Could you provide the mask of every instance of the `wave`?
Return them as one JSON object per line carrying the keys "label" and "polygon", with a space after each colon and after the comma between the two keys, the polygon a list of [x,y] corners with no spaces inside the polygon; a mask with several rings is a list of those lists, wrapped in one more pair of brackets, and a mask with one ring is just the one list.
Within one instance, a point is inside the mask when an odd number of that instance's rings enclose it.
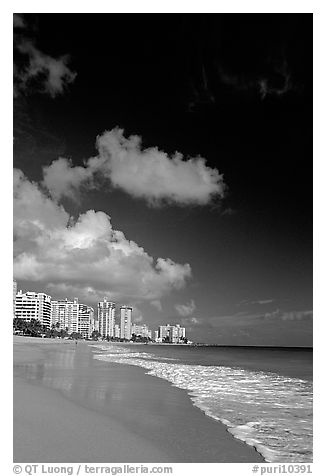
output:
{"label": "wave", "polygon": [[256,448],[267,462],[312,462],[312,382],[296,378],[285,377],[277,374],[222,366],[187,365],[175,359],[162,358],[146,352],[135,352],[115,346],[92,345],[103,352],[93,355],[98,360],[138,366],[146,369],[147,374],[167,380],[175,386],[188,392],[194,405],[201,409],[206,415],[223,423],[233,436]]}

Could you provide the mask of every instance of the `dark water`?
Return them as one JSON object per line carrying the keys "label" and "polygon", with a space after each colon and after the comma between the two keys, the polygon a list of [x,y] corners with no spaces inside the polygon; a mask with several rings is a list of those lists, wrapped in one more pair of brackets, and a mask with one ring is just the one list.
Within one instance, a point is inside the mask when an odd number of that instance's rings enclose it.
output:
{"label": "dark water", "polygon": [[312,462],[312,351],[308,349],[268,348],[240,348],[208,346],[199,347],[185,346],[129,344],[125,345],[100,343],[93,346],[95,352],[94,357],[99,360],[142,367],[149,374],[166,380],[178,387],[186,390],[194,404],[212,418],[223,422],[234,436],[253,446],[270,462]]}
{"label": "dark water", "polygon": [[222,365],[267,372],[274,372],[282,375],[301,379],[312,380],[313,374],[313,354],[312,349],[288,348],[229,347],[207,346],[199,346],[155,345],[130,344],[125,346],[132,350],[145,352],[149,352],[154,355],[162,357],[176,358],[185,364],[194,365],[198,364],[205,365]]}

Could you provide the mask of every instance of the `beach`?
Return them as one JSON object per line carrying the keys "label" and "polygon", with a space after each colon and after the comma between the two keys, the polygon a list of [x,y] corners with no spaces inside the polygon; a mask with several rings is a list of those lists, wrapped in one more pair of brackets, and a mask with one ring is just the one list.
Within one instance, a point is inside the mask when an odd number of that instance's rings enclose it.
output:
{"label": "beach", "polygon": [[232,437],[223,424],[210,418],[193,404],[186,391],[175,387],[163,380],[146,374],[142,368],[94,359],[94,347],[87,342],[55,339],[43,339],[14,336],[14,461],[30,463],[37,462],[59,462],[64,463],[79,462],[112,463],[131,462],[158,463],[169,462],[173,463],[208,462],[224,463],[231,462],[263,462],[262,456],[251,447]]}

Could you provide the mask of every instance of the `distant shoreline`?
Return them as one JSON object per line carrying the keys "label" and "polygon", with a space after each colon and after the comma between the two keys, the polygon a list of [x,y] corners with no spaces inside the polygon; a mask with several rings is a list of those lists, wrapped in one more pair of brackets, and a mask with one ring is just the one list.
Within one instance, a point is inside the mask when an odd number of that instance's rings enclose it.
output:
{"label": "distant shoreline", "polygon": [[[181,343],[172,343],[150,342],[146,343],[142,342],[124,342],[108,341],[104,340],[104,341],[99,340],[93,342],[107,342],[111,344],[124,345],[145,345],[158,346],[191,347],[208,347],[231,348],[240,348],[259,349],[263,349],[288,350],[303,350],[312,351],[314,347],[310,346],[289,346],[255,345],[236,345],[216,344],[194,343],[189,344]],[[91,340],[87,342],[92,342]]]}
{"label": "distant shoreline", "polygon": [[[263,345],[237,345],[219,344],[197,343],[174,343],[152,342],[136,342],[132,341],[126,342],[112,341],[102,340],[98,340],[76,339],[84,342],[89,342],[87,343],[95,342],[106,343],[121,345],[153,345],[157,346],[194,347],[207,347],[230,348],[246,348],[250,349],[289,350],[298,350],[313,351],[313,346],[285,346]],[[24,335],[14,334],[15,337],[26,337],[30,338],[43,339],[55,341],[62,340],[69,340],[69,339],[55,338],[42,337],[38,336],[30,336]],[[76,340],[74,339],[70,339],[71,340]]]}
{"label": "distant shoreline", "polygon": [[313,346],[284,346],[262,345],[236,345],[214,344],[208,344],[201,343],[197,344],[191,344],[192,346],[201,347],[212,347],[233,348],[239,348],[266,349],[287,350],[306,350],[311,351],[313,350]]}

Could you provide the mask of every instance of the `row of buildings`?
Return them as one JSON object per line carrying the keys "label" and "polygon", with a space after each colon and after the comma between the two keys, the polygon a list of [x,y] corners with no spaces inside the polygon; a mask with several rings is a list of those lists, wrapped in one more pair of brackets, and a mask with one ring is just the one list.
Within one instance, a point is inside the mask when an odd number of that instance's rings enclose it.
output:
{"label": "row of buildings", "polygon": [[118,318],[119,324],[116,319],[116,307],[115,303],[104,298],[104,300],[98,303],[98,329],[100,334],[105,337],[131,339],[133,335],[147,338],[156,342],[162,342],[179,343],[185,341],[186,337],[186,329],[178,324],[174,325],[169,324],[161,326],[153,333],[146,324],[140,324],[132,323],[132,308],[127,306],[120,306],[120,317]]}
{"label": "row of buildings", "polygon": [[79,334],[84,338],[90,338],[95,330],[103,338],[131,340],[135,336],[148,339],[157,342],[166,342],[177,343],[184,342],[186,338],[186,333],[185,328],[178,325],[171,325],[159,326],[158,330],[153,333],[146,324],[132,323],[132,307],[126,305],[118,306],[113,302],[105,298],[98,303],[96,316],[93,308],[85,304],[79,303],[78,298],[70,299],[53,300],[49,295],[42,293],[17,291],[17,284],[14,280],[14,294],[13,299],[14,313],[14,317],[29,322],[33,319],[37,320],[44,326],[49,329],[54,328],[58,330],[64,330],[69,334],[75,333]]}
{"label": "row of buildings", "polygon": [[59,330],[63,329],[69,333],[79,333],[85,338],[89,338],[95,329],[94,308],[78,302],[77,297],[72,300],[66,299],[58,300],[54,300],[48,295],[44,293],[29,292],[22,292],[21,290],[16,293],[14,301],[14,317],[29,322],[33,319],[37,320],[44,326],[49,329],[53,327]]}

